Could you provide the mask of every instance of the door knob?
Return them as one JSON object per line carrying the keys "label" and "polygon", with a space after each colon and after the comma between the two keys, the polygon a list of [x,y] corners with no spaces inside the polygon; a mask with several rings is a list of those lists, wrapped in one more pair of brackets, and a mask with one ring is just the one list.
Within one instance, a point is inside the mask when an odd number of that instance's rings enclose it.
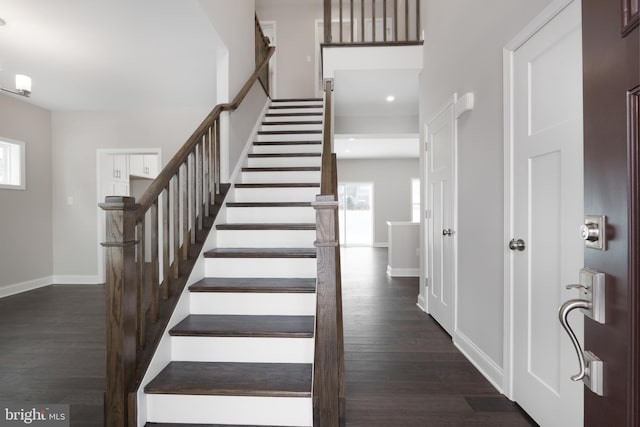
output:
{"label": "door knob", "polygon": [[445,236],[451,236],[453,233],[451,229],[443,229],[442,231],[442,235]]}
{"label": "door knob", "polygon": [[512,239],[509,243],[509,249],[513,250],[524,251],[526,247],[524,240],[520,239]]}
{"label": "door knob", "polygon": [[599,239],[600,231],[598,225],[595,223],[592,222],[584,224],[580,227],[580,233],[582,238],[587,241],[591,242],[595,242]]}

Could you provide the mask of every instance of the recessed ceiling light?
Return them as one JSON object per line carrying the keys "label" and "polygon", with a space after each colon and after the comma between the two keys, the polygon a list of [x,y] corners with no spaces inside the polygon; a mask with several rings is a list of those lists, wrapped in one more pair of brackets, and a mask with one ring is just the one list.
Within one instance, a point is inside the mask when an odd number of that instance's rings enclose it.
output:
{"label": "recessed ceiling light", "polygon": [[353,137],[351,137],[347,139],[350,141],[355,141],[355,138]]}
{"label": "recessed ceiling light", "polygon": [[351,152],[350,149],[346,149],[345,151],[346,153],[350,153]]}
{"label": "recessed ceiling light", "polygon": [[386,101],[389,102],[393,102],[395,99],[396,98],[392,95],[390,95],[386,97]]}

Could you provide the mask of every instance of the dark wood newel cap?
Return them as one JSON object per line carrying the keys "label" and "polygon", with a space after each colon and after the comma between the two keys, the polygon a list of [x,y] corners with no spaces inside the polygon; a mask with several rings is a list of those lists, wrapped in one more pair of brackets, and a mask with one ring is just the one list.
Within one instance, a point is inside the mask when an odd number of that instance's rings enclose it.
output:
{"label": "dark wood newel cap", "polygon": [[104,210],[136,210],[140,205],[135,203],[135,198],[126,196],[107,196],[104,203],[98,205]]}

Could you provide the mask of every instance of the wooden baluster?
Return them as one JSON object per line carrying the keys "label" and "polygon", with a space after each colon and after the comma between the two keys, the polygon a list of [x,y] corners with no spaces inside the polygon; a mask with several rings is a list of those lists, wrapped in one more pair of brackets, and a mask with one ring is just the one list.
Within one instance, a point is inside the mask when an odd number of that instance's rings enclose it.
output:
{"label": "wooden baluster", "polygon": [[420,41],[420,29],[421,25],[420,24],[421,18],[420,13],[421,15],[420,4],[420,0],[415,0],[416,2],[416,41]]}
{"label": "wooden baluster", "polygon": [[172,179],[171,195],[172,211],[173,221],[172,219],[173,243],[173,257],[172,272],[173,278],[177,278],[181,275],[180,268],[180,239],[179,241],[180,230],[179,213],[180,215],[179,205],[180,201],[179,178],[180,173],[179,169]]}
{"label": "wooden baluster", "polygon": [[343,42],[343,0],[340,0],[339,3],[339,40],[342,45]]}
{"label": "wooden baluster", "polygon": [[194,155],[194,159],[196,163],[195,201],[196,209],[197,231],[201,231],[203,228],[203,183],[202,179],[203,175],[202,149],[202,145],[204,138],[204,134],[200,143],[196,144]]}
{"label": "wooden baluster", "polygon": [[350,0],[350,42],[354,44],[355,38],[354,17],[354,0]]}
{"label": "wooden baluster", "polygon": [[409,0],[404,0],[405,12],[405,41],[408,41],[409,39]]}
{"label": "wooden baluster", "polygon": [[127,425],[130,411],[135,411],[135,407],[130,408],[128,397],[133,384],[136,362],[137,336],[136,332],[137,314],[135,249],[136,209],[135,199],[131,197],[109,196],[100,207],[105,210],[106,224],[106,241],[101,244],[105,247],[106,277],[106,368],[104,401],[105,405],[105,427],[119,427]]}
{"label": "wooden baluster", "polygon": [[220,173],[220,118],[218,117],[215,121],[215,137],[214,141],[215,153],[215,172],[214,176],[215,182],[215,189],[216,195],[220,195],[221,174]]}
{"label": "wooden baluster", "polygon": [[393,19],[394,35],[393,41],[398,43],[398,0],[394,0],[394,15]]}
{"label": "wooden baluster", "polygon": [[332,7],[331,0],[324,0],[324,43],[332,43],[332,16],[331,18],[332,12]]}
{"label": "wooden baluster", "polygon": [[141,349],[145,347],[146,313],[147,305],[145,275],[145,217],[143,216],[137,225],[137,239],[139,243],[137,247],[137,321],[138,325],[137,330],[137,340],[138,348]]}
{"label": "wooden baluster", "polygon": [[196,244],[196,238],[197,218],[196,220],[197,205],[196,201],[197,197],[197,191],[195,191],[196,160],[194,150],[189,156],[190,161],[189,174],[189,189],[191,190],[189,195],[190,221],[190,234],[191,244]]}
{"label": "wooden baluster", "polygon": [[158,321],[159,311],[159,294],[158,290],[159,286],[159,244],[158,239],[159,229],[158,206],[158,200],[156,199],[149,210],[151,220],[150,229],[151,260],[151,287],[151,317],[154,322]]}
{"label": "wooden baluster", "polygon": [[387,0],[383,0],[383,41],[387,43],[387,30],[386,32],[387,26]]}
{"label": "wooden baluster", "polygon": [[376,34],[375,27],[376,23],[375,18],[375,0],[371,0],[372,6],[371,8],[372,12],[372,19],[371,17],[372,25],[372,42],[375,42],[376,40]]}
{"label": "wooden baluster", "polygon": [[163,265],[162,297],[164,299],[168,299],[170,292],[170,232],[169,190],[169,183],[161,195],[162,201],[162,257]]}
{"label": "wooden baluster", "polygon": [[205,134],[205,138],[203,146],[203,192],[204,216],[208,218],[210,216],[211,194],[209,165],[210,163],[210,154],[211,132],[210,128],[208,128]]}
{"label": "wooden baluster", "polygon": [[364,42],[365,40],[365,0],[361,0],[361,40],[359,41]]}
{"label": "wooden baluster", "polygon": [[189,177],[189,173],[188,158],[181,168],[183,171],[183,175],[180,181],[180,188],[182,196],[182,215],[181,219],[182,223],[182,260],[186,261],[189,256],[190,247],[189,218],[189,189],[188,185]]}

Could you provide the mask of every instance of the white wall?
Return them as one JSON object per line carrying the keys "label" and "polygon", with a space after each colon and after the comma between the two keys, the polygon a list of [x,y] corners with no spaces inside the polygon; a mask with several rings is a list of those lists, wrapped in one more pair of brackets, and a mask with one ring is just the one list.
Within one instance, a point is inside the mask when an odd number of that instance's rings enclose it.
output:
{"label": "white wall", "polygon": [[[323,0],[256,0],[256,12],[260,20],[271,21],[276,21],[277,41],[277,74],[276,78],[279,98],[315,97],[315,20],[323,18]],[[309,56],[311,61],[306,61]]]}
{"label": "white wall", "polygon": [[51,116],[49,111],[32,105],[13,96],[0,94],[0,136],[25,142],[26,164],[26,190],[0,189],[0,296],[28,289],[37,286],[49,284],[53,269],[52,252],[51,183]]}
{"label": "white wall", "polygon": [[[52,176],[53,192],[53,271],[59,282],[91,282],[98,272],[97,259],[97,225],[98,212],[97,203],[96,150],[108,148],[161,148],[163,167],[184,143],[211,109],[208,105],[204,107],[173,110],[142,111],[52,112],[53,164]],[[68,196],[73,198],[73,205],[68,205]]]}
{"label": "white wall", "polygon": [[338,159],[338,182],[353,182],[374,183],[374,245],[388,245],[388,228],[387,221],[411,221],[411,178],[419,178],[419,160],[415,159],[385,159],[381,160],[349,159]]}
{"label": "white wall", "polygon": [[335,116],[335,134],[416,134],[419,132],[418,127],[418,116],[388,116],[366,116],[362,117],[354,116]]}
{"label": "white wall", "polygon": [[503,363],[503,260],[505,244],[503,240],[503,134],[502,47],[551,1],[547,0],[490,0],[479,2],[463,0],[423,0],[422,23],[425,29],[424,62],[420,91],[420,112],[421,132],[424,132],[424,125],[453,93],[475,92],[475,109],[459,119],[459,151],[458,260],[458,314],[457,331],[454,339],[479,366],[494,366],[493,380],[501,385],[500,371]]}

